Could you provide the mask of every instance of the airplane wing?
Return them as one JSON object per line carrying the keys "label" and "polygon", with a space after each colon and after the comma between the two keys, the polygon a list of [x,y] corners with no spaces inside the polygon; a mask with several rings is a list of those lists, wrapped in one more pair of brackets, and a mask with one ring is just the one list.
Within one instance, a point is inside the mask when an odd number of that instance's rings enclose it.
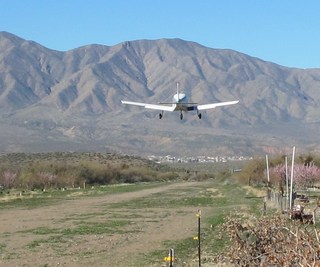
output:
{"label": "airplane wing", "polygon": [[236,104],[240,101],[238,100],[234,101],[223,102],[210,104],[199,105],[195,107],[199,110],[201,110],[212,109],[217,107]]}
{"label": "airplane wing", "polygon": [[141,106],[148,109],[160,110],[165,111],[169,111],[171,112],[175,110],[176,106],[175,104],[174,104],[170,106],[162,105],[150,104],[138,102],[126,101],[120,101],[124,104],[127,104],[132,105]]}
{"label": "airplane wing", "polygon": [[147,104],[145,103],[135,102],[129,101],[125,101],[121,100],[121,103],[126,104],[139,106],[143,106],[143,107]]}
{"label": "airplane wing", "polygon": [[151,104],[147,104],[146,103],[145,108],[158,110],[169,111],[171,112],[175,110],[176,106],[176,104],[174,104],[170,106],[160,105]]}

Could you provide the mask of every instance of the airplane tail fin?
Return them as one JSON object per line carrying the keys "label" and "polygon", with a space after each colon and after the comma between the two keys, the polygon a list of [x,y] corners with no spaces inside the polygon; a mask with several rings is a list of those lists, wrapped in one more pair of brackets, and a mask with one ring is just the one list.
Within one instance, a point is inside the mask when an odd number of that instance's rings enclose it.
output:
{"label": "airplane tail fin", "polygon": [[176,85],[177,90],[176,95],[177,96],[175,100],[176,100],[177,104],[179,101],[179,82],[177,82]]}
{"label": "airplane tail fin", "polygon": [[177,91],[177,95],[179,95],[179,82],[176,83]]}

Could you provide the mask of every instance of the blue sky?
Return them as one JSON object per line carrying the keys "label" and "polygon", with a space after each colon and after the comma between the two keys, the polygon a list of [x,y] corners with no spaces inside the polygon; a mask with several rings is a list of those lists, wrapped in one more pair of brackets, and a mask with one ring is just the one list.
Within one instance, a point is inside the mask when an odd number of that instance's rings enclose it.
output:
{"label": "blue sky", "polygon": [[0,31],[7,31],[28,40],[32,40],[52,49],[63,51],[89,44],[101,44],[110,46],[126,41],[145,39],[178,38],[199,43],[205,46],[213,48],[231,49],[285,66],[301,68],[309,68],[320,67],[320,1],[315,0],[169,0],[47,0],[0,0]]}

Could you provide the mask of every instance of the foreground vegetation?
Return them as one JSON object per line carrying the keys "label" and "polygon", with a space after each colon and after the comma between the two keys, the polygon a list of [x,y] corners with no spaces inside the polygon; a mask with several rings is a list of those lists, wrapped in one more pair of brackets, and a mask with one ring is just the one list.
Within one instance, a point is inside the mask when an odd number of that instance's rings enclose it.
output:
{"label": "foreground vegetation", "polygon": [[[197,234],[197,220],[196,213],[202,209],[202,239],[203,263],[211,263],[214,255],[222,251],[228,243],[228,238],[220,235],[221,225],[227,215],[236,210],[246,213],[259,213],[262,203],[260,198],[256,198],[243,188],[236,186],[231,180],[219,179],[210,179],[206,181],[196,182],[187,187],[175,187],[161,192],[139,197],[144,190],[182,183],[180,182],[166,182],[116,186],[109,186],[90,189],[77,189],[78,194],[74,195],[72,189],[61,192],[41,192],[36,198],[24,199],[17,201],[10,201],[0,209],[2,219],[7,217],[7,212],[16,210],[16,217],[20,218],[20,208],[27,208],[30,214],[35,214],[43,213],[44,208],[48,211],[59,209],[63,203],[63,214],[51,214],[46,225],[39,224],[35,221],[27,227],[18,227],[0,234],[1,253],[3,261],[8,267],[16,262],[25,263],[25,266],[55,266],[59,262],[67,262],[66,266],[72,266],[70,257],[76,262],[76,266],[100,266],[104,263],[108,266],[128,267],[133,266],[162,266],[169,248],[174,248],[176,257],[175,266],[194,266],[197,262],[197,241],[193,239]],[[113,199],[118,196],[120,191],[122,195],[129,193],[137,192],[136,198],[118,202],[101,204],[92,209],[79,208],[75,210],[69,206],[71,200],[84,204],[87,198],[92,204],[92,196],[96,198],[98,203],[104,199]],[[20,255],[29,255],[22,258],[12,250],[11,240],[19,240],[19,250],[25,251]],[[188,234],[181,237],[174,237],[176,230],[187,226]],[[31,257],[37,264],[29,265],[24,262]],[[160,236],[159,241],[155,240],[150,243],[154,236]],[[51,256],[43,258],[42,254]]]}
{"label": "foreground vegetation", "polygon": [[[5,263],[23,262],[19,255],[15,255],[8,242],[10,238],[14,240],[25,239],[29,241],[20,249],[35,259],[44,251],[50,251],[51,258],[69,261],[68,257],[78,258],[78,266],[94,265],[94,259],[98,262],[110,262],[105,266],[160,266],[170,247],[175,248],[177,265],[195,261],[197,250],[197,243],[193,238],[197,231],[196,211],[200,208],[203,212],[202,223],[203,237],[203,252],[211,255],[223,249],[227,241],[217,238],[218,225],[222,224],[226,215],[235,208],[248,210],[259,210],[260,199],[249,198],[245,189],[235,186],[230,175],[230,166],[216,168],[217,171],[199,168],[199,166],[190,166],[186,169],[173,165],[161,165],[138,158],[106,154],[53,153],[55,154],[11,154],[1,157],[1,173],[11,172],[16,174],[12,183],[4,183],[1,206],[0,210],[2,218],[6,218],[7,212],[15,210],[18,219],[20,210],[26,208],[32,213],[39,214],[45,207],[45,211],[54,210],[64,202],[63,209],[67,213],[69,200],[83,201],[98,197],[97,199],[112,199],[121,194],[137,192],[135,199],[101,205],[93,211],[83,210],[77,212],[70,208],[70,213],[64,216],[51,215],[50,219],[46,225],[38,225],[35,220],[33,227],[28,226],[29,230],[7,232],[0,235],[1,253]],[[144,229],[161,227],[163,221],[181,228],[181,218],[189,218],[189,224],[194,225],[194,230],[187,237],[171,239],[170,232],[149,233],[150,238],[153,234],[163,235],[162,240],[157,249],[150,250],[148,246],[141,252],[133,254],[127,250],[125,259],[120,260],[112,265],[112,258],[103,254],[96,242],[92,247],[98,246],[94,251],[84,245],[93,237],[126,239],[136,235],[143,235]],[[146,196],[138,196],[146,190],[182,183],[180,181],[199,181],[191,187],[163,191]],[[46,257],[37,266],[56,266]],[[56,179],[44,179],[44,173],[54,175]],[[71,250],[76,243],[78,250]],[[207,256],[202,259],[208,261]]]}
{"label": "foreground vegetation", "polygon": [[[100,266],[102,262],[109,266],[162,266],[170,248],[175,248],[175,266],[197,266],[197,241],[193,239],[197,234],[197,211],[202,210],[201,240],[202,244],[202,266],[216,266],[223,263],[238,266],[255,266],[272,262],[276,266],[294,266],[302,262],[306,266],[317,264],[320,255],[317,226],[309,226],[293,223],[285,216],[272,209],[265,213],[262,209],[266,190],[262,186],[266,184],[264,159],[256,159],[241,166],[242,172],[232,173],[233,166],[227,165],[211,166],[201,165],[160,165],[143,159],[125,156],[95,153],[54,153],[50,154],[10,154],[1,156],[0,169],[2,191],[0,212],[3,219],[8,211],[16,210],[18,216],[20,208],[32,211],[54,210],[63,203],[66,210],[70,200],[91,199],[98,196],[102,199],[112,199],[121,194],[137,192],[135,197],[116,202],[102,202],[94,209],[79,209],[76,213],[71,206],[69,213],[49,220],[45,226],[36,224],[28,229],[2,233],[0,237],[0,250],[3,264],[13,264],[24,261],[8,244],[11,237],[14,240],[25,239],[29,241],[19,249],[32,258],[41,257],[37,265],[27,264],[23,266],[56,266],[55,259],[66,262],[66,267],[71,261],[76,261],[76,266]],[[173,238],[164,224],[182,228],[186,219],[192,220],[193,231],[187,236],[180,238]],[[134,252],[125,248],[120,252],[120,246],[148,242],[141,237],[147,238],[163,234],[161,243],[154,247],[147,245],[141,250],[134,248]],[[190,187],[174,187],[144,196],[145,190],[159,188],[181,183],[181,181],[198,181]],[[317,166],[317,156],[299,156],[296,162],[307,165],[311,162]],[[270,168],[274,167],[283,162],[283,157],[270,158]],[[273,175],[270,186],[278,188],[282,178]],[[41,258],[43,251],[49,251],[52,260]],[[106,244],[115,238],[122,241],[113,241],[110,247]],[[91,246],[87,245],[88,240],[93,240]],[[143,232],[152,229],[146,236]],[[289,253],[282,247],[289,247]],[[239,169],[239,162],[235,168]]]}
{"label": "foreground vegetation", "polygon": [[320,266],[320,244],[317,230],[314,226],[306,225],[292,221],[288,217],[278,214],[274,214],[269,216],[264,216],[260,218],[248,218],[244,219],[243,216],[233,216],[227,218],[223,228],[224,232],[228,234],[232,245],[217,257],[218,262],[227,262],[236,266],[277,266],[281,267],[288,266]]}
{"label": "foreground vegetation", "polygon": [[166,167],[141,158],[99,153],[62,153],[34,154],[14,153],[0,156],[0,185],[5,189],[17,188],[23,190],[28,190],[56,188],[72,188],[96,185],[103,185],[123,183],[129,183],[159,181],[175,180],[178,175]]}
{"label": "foreground vegetation", "polygon": [[[294,185],[298,187],[302,187],[311,186],[316,184],[320,184],[320,156],[311,154],[302,154],[297,156],[296,157],[294,163]],[[238,177],[238,179],[241,183],[255,186],[265,185],[267,181],[266,166],[266,161],[264,157],[260,157],[253,160],[246,163]],[[270,182],[269,186],[277,187],[283,185],[285,181],[285,155],[269,157]],[[291,174],[291,169],[292,159],[290,155],[287,159],[287,168],[289,178]]]}

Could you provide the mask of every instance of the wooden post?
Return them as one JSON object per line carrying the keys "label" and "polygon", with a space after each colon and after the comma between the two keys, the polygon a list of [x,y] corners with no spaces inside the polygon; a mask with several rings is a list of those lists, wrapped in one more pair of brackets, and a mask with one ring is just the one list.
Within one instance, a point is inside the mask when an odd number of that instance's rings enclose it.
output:
{"label": "wooden post", "polygon": [[285,156],[285,169],[286,185],[286,209],[288,209],[289,201],[289,185],[288,170],[288,163],[287,156]]}
{"label": "wooden post", "polygon": [[270,187],[269,189],[270,182],[269,167],[268,155],[266,153],[266,167],[267,183],[267,199],[270,200]]}
{"label": "wooden post", "polygon": [[295,150],[295,146],[293,147],[292,160],[291,172],[290,187],[290,195],[289,208],[292,209],[293,203],[292,199],[293,195],[293,180],[294,164]]}
{"label": "wooden post", "polygon": [[174,257],[174,251],[175,250],[171,249],[169,251],[169,256],[170,260],[169,263],[169,267],[173,267]]}
{"label": "wooden post", "polygon": [[197,216],[198,218],[198,257],[199,265],[197,266],[201,267],[201,210],[198,210]]}
{"label": "wooden post", "polygon": [[263,215],[265,216],[267,211],[267,207],[266,202],[267,200],[265,196],[263,204]]}
{"label": "wooden post", "polygon": [[269,186],[270,179],[269,172],[269,165],[268,160],[268,156],[266,153],[266,164],[267,176],[268,188]]}
{"label": "wooden post", "polygon": [[169,262],[169,267],[173,267],[174,265],[174,259],[175,261],[174,256],[174,249],[172,248],[170,249],[169,250],[168,257],[166,257],[163,259],[167,262]]}

